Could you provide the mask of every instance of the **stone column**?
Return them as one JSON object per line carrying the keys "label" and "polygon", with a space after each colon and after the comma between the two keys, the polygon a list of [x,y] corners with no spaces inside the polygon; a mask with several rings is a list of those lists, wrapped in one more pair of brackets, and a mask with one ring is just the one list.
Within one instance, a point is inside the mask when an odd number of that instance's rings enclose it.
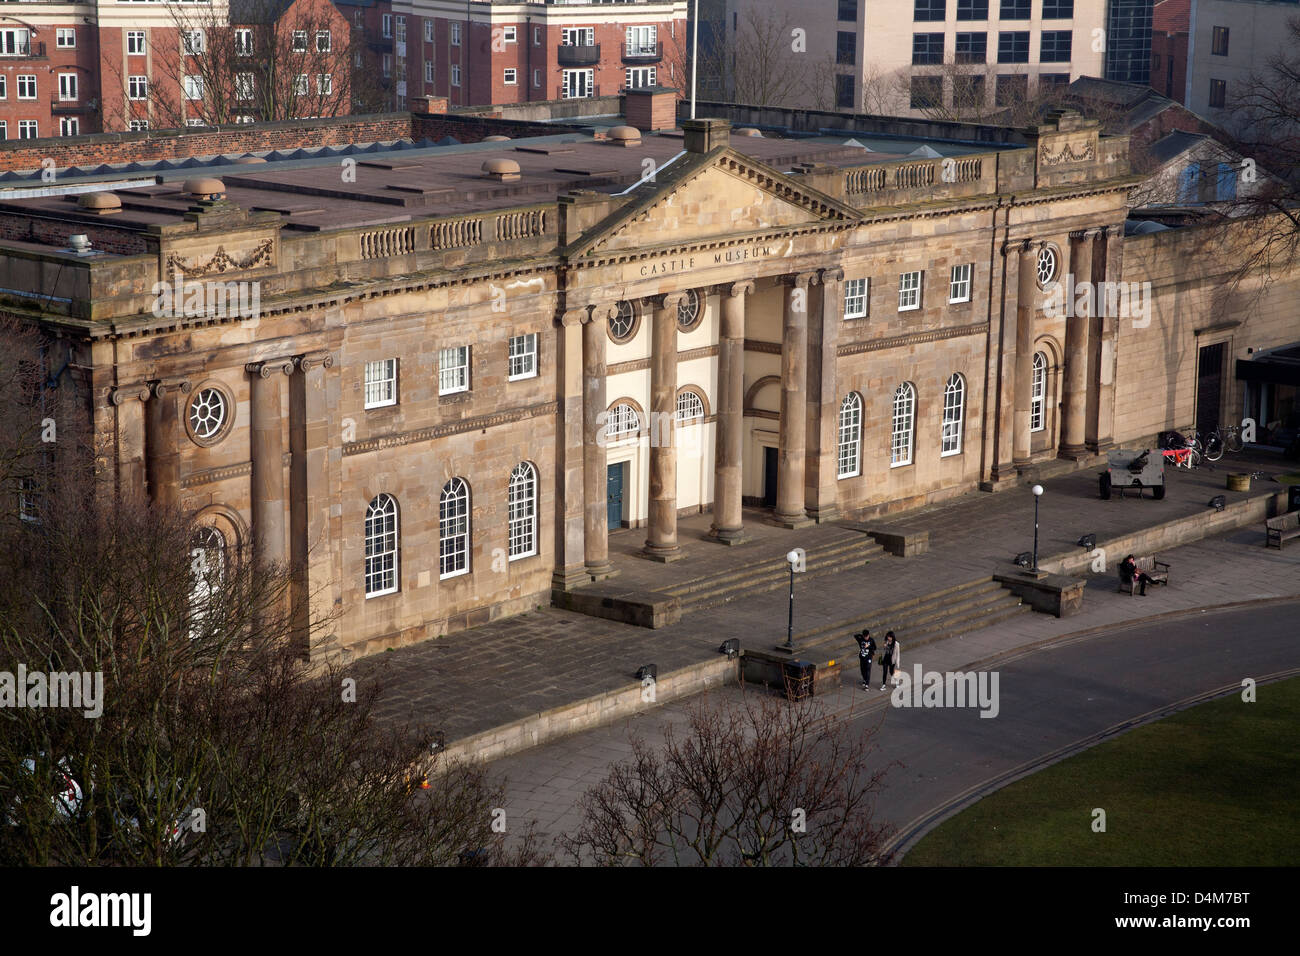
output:
{"label": "stone column", "polygon": [[1037,256],[1044,243],[1025,239],[1018,251],[1017,316],[1014,396],[1013,457],[1014,464],[1019,467],[1029,464],[1031,456],[1030,414],[1032,386],[1032,365],[1035,313],[1038,305]]}
{"label": "stone column", "polygon": [[1017,328],[1016,290],[1018,286],[1019,242],[1008,240],[1002,244],[1000,257],[991,280],[993,287],[1001,291],[997,317],[991,315],[986,369],[989,383],[988,396],[984,410],[985,453],[988,463],[988,480],[981,483],[982,490],[995,491],[1018,479],[1018,473],[1013,463]]}
{"label": "stone column", "polygon": [[[1104,452],[1114,446],[1115,376],[1120,318],[1103,302],[1094,306],[1091,324],[1090,356],[1088,378],[1090,383],[1085,431],[1085,440],[1089,449],[1095,452]],[[1097,231],[1101,247],[1094,256],[1094,280],[1115,283],[1123,280],[1123,225],[1112,225]]]}
{"label": "stone column", "polygon": [[839,268],[822,269],[819,274],[820,295],[814,297],[818,307],[812,311],[809,325],[806,480],[805,501],[809,516],[819,524],[841,517],[838,502],[838,424],[841,399],[837,387],[838,335],[843,319],[843,270]]}
{"label": "stone column", "polygon": [[744,542],[742,511],[742,470],[744,438],[743,424],[744,384],[744,349],[746,297],[754,291],[754,281],[746,280],[723,287],[721,291],[721,320],[719,338],[718,388],[716,402],[714,517],[712,535],[720,544],[735,545]]}
{"label": "stone column", "polygon": [[569,591],[592,580],[584,564],[584,439],[581,323],[588,317],[587,309],[568,309],[557,318],[556,341],[559,410],[556,455],[555,564],[552,579],[552,591]]}
{"label": "stone column", "polygon": [[651,381],[649,490],[649,531],[643,556],[666,562],[684,557],[677,539],[675,419],[677,380],[677,331],[678,307],[686,297],[678,291],[652,298],[653,310]]}
{"label": "stone column", "polygon": [[608,322],[617,312],[617,307],[601,305],[587,308],[588,316],[582,325],[582,333],[584,505],[583,533],[585,569],[594,581],[608,578],[616,574],[609,559],[608,546],[608,477],[605,432],[604,428],[608,404],[606,382],[606,345],[608,337]]}
{"label": "stone column", "polygon": [[[291,603],[294,639],[305,657],[313,649],[309,646],[313,593],[319,602],[331,586],[330,502],[334,500],[329,483],[329,408],[325,372],[334,365],[333,356],[325,351],[297,357],[294,361],[296,372],[290,379],[290,400],[289,555],[293,573]],[[318,621],[332,610],[332,601],[326,601]]]}
{"label": "stone column", "polygon": [[1073,283],[1064,283],[1066,322],[1064,349],[1065,358],[1064,365],[1062,432],[1060,456],[1078,459],[1086,456],[1085,439],[1086,409],[1088,387],[1089,347],[1091,315],[1096,309],[1092,280],[1093,270],[1093,248],[1097,229],[1071,233],[1070,267]]}
{"label": "stone column", "polygon": [[251,485],[253,556],[255,567],[266,568],[286,562],[284,462],[284,448],[282,426],[281,379],[293,371],[293,360],[282,359],[248,364],[245,371],[251,376],[250,418],[251,422]]}
{"label": "stone column", "polygon": [[179,459],[179,399],[190,391],[190,382],[184,381],[167,383],[159,381],[149,384],[150,397],[145,408],[146,473],[149,495],[153,503],[162,506],[172,506],[179,500],[180,488]]}
{"label": "stone column", "polygon": [[110,392],[109,401],[116,414],[117,473],[118,493],[124,499],[139,498],[145,496],[147,484],[145,409],[151,393],[149,386],[141,385],[115,387]]}
{"label": "stone column", "polygon": [[782,277],[785,285],[781,377],[781,396],[777,500],[773,520],[783,527],[792,528],[805,526],[812,523],[805,513],[805,479],[808,340],[808,318],[811,287],[818,279],[814,271]]}

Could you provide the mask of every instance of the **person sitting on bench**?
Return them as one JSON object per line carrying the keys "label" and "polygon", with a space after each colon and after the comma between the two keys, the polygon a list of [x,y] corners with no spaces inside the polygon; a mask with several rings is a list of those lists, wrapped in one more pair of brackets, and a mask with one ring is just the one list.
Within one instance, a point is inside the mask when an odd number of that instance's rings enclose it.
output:
{"label": "person sitting on bench", "polygon": [[1155,579],[1145,572],[1138,570],[1135,556],[1131,554],[1124,558],[1120,566],[1120,572],[1122,580],[1131,585],[1136,584],[1139,588],[1139,595],[1146,596],[1146,587],[1148,583],[1154,583]]}

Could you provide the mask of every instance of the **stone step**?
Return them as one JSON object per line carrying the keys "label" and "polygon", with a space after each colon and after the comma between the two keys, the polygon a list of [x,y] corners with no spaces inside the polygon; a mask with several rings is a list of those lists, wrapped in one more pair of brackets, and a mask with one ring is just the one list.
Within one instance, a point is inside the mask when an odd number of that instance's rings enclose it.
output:
{"label": "stone step", "polygon": [[903,626],[912,630],[952,617],[977,607],[1004,600],[1010,594],[990,578],[966,583],[914,598],[883,608],[871,610],[841,621],[805,632],[796,638],[801,645],[809,644],[814,645],[829,641],[845,639],[866,627],[874,634],[892,629],[899,635]]}
{"label": "stone step", "polygon": [[[681,598],[681,612],[686,613],[719,606],[744,596],[770,592],[785,587],[789,580],[788,567],[783,560],[778,570],[758,572],[714,589],[705,591],[696,591]],[[814,560],[810,555],[807,564],[807,569],[797,577],[802,580],[854,569],[884,557],[886,553],[877,545]]]}
{"label": "stone step", "polygon": [[[674,596],[683,597],[693,592],[713,589],[740,579],[767,574],[788,574],[788,567],[783,555],[770,555],[697,577],[663,589]],[[806,553],[806,564],[822,563],[843,554],[859,551],[874,553],[881,551],[880,546],[870,539],[859,535],[845,538]]]}

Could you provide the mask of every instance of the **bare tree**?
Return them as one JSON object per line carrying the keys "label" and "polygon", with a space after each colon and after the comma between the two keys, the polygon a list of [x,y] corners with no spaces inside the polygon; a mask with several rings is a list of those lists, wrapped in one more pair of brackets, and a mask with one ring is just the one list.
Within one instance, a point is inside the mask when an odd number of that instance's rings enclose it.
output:
{"label": "bare tree", "polygon": [[886,767],[868,767],[872,736],[833,718],[820,717],[812,702],[791,703],[751,690],[740,703],[719,705],[707,697],[689,708],[687,731],[680,736],[669,727],[662,748],[654,748],[639,736],[633,739],[633,757],[615,766],[603,783],[587,792],[580,802],[586,820],[576,833],[560,841],[573,860],[601,864],[749,866],[818,865],[867,865],[885,862],[882,849],[890,828],[874,821],[874,804]]}

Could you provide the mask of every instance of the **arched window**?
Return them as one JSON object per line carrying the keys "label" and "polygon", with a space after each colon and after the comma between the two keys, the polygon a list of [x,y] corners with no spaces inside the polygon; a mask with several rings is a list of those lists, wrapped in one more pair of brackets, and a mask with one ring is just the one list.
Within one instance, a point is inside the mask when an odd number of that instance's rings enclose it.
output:
{"label": "arched window", "polygon": [[191,547],[190,635],[191,639],[198,636],[226,572],[227,560],[227,543],[225,537],[219,529],[204,525],[195,530]]}
{"label": "arched window", "polygon": [[470,518],[469,506],[470,502],[468,485],[460,478],[453,478],[444,485],[440,497],[440,579],[466,574],[469,570]]}
{"label": "arched window", "polygon": [[843,399],[839,413],[838,452],[838,478],[856,477],[861,474],[860,458],[862,411],[862,399],[856,392],[852,392]]}
{"label": "arched window", "polygon": [[509,560],[531,556],[537,554],[537,480],[535,468],[529,462],[520,462],[511,473],[508,488]]}
{"label": "arched window", "polygon": [[365,520],[365,589],[367,598],[392,593],[398,590],[398,526],[397,503],[391,495],[381,493],[368,504]]}
{"label": "arched window", "polygon": [[641,430],[641,421],[636,408],[625,402],[619,402],[610,408],[604,428],[607,442],[612,443],[636,437]]}
{"label": "arched window", "polygon": [[690,331],[697,325],[701,314],[700,299],[698,293],[693,289],[683,290],[684,298],[678,307],[678,326],[681,331]]}
{"label": "arched window", "polygon": [[684,388],[676,394],[676,424],[682,424],[705,417],[705,409],[703,401],[697,393],[689,388]]}
{"label": "arched window", "polygon": [[941,456],[957,454],[961,452],[964,414],[964,401],[965,385],[961,374],[953,373],[946,385],[944,395],[941,446]]}
{"label": "arched window", "polygon": [[910,465],[912,461],[915,409],[915,389],[911,383],[904,382],[897,387],[894,397],[891,442],[891,467]]}
{"label": "arched window", "polygon": [[1047,358],[1044,352],[1039,351],[1034,354],[1032,362],[1032,372],[1030,410],[1030,421],[1031,431],[1042,431],[1046,426],[1045,406],[1047,367]]}

